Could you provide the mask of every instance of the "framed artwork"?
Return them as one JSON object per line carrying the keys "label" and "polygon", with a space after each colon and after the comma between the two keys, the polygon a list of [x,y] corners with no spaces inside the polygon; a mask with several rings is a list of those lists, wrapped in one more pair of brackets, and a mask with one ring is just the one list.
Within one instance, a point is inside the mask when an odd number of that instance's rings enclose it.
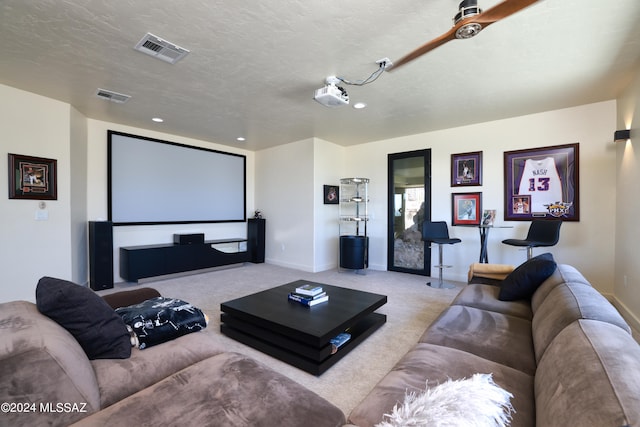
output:
{"label": "framed artwork", "polygon": [[482,210],[481,203],[481,197],[482,193],[478,192],[473,193],[452,193],[452,225],[454,226],[463,225],[476,226],[480,225],[481,215]]}
{"label": "framed artwork", "polygon": [[9,153],[8,155],[9,187],[9,199],[16,199],[57,200],[57,160]]}
{"label": "framed artwork", "polygon": [[482,185],[482,151],[474,152],[455,154],[451,154],[451,186],[477,186]]}
{"label": "framed artwork", "polygon": [[482,223],[481,225],[485,227],[491,227],[494,225],[496,214],[496,210],[492,209],[485,209],[483,212],[482,219]]}
{"label": "framed artwork", "polygon": [[323,185],[323,198],[324,204],[339,204],[339,187],[335,185]]}
{"label": "framed artwork", "polygon": [[505,185],[504,208],[504,219],[529,221],[534,218],[559,218],[566,221],[579,221],[579,143],[571,144],[504,152],[504,175]]}

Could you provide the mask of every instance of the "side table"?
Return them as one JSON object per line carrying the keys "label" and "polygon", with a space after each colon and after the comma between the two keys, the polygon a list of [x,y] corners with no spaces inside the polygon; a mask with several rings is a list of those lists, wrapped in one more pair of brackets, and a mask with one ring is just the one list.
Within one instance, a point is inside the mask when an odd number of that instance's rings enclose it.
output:
{"label": "side table", "polygon": [[489,263],[488,258],[488,252],[487,247],[489,231],[492,228],[514,228],[511,226],[479,225],[480,241],[481,251],[480,249],[479,263]]}

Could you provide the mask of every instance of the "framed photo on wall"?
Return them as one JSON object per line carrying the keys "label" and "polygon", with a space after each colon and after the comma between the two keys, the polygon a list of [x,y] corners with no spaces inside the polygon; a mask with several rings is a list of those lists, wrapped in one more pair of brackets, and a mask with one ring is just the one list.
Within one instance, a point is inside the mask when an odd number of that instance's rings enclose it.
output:
{"label": "framed photo on wall", "polygon": [[324,204],[339,204],[339,187],[336,185],[323,185],[323,200]]}
{"label": "framed photo on wall", "polygon": [[474,152],[455,154],[451,154],[451,186],[477,186],[482,185],[482,151]]}
{"label": "framed photo on wall", "polygon": [[566,221],[579,221],[579,143],[571,144],[504,152],[504,176],[505,184],[504,207],[504,219],[529,221],[535,218],[559,218]]}
{"label": "framed photo on wall", "polygon": [[482,193],[478,192],[473,193],[452,193],[452,226],[464,225],[475,226],[481,225],[480,224],[482,208],[481,203],[481,197]]}
{"label": "framed photo on wall", "polygon": [[9,153],[8,156],[8,165],[9,199],[57,200],[57,160]]}

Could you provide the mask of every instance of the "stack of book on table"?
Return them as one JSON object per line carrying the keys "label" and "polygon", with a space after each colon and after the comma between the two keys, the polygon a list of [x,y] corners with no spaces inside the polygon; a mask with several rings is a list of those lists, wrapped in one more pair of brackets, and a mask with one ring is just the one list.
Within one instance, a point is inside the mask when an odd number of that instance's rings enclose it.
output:
{"label": "stack of book on table", "polygon": [[329,297],[322,287],[318,285],[312,284],[307,284],[296,287],[295,291],[288,294],[288,299],[291,301],[295,301],[309,307],[328,301]]}

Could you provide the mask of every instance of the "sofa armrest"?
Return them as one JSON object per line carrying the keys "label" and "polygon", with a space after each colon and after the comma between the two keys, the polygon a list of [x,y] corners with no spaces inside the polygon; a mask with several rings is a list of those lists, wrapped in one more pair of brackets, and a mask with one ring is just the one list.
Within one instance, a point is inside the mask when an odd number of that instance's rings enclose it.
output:
{"label": "sofa armrest", "polygon": [[161,296],[161,294],[155,289],[147,287],[136,289],[135,290],[115,292],[115,293],[104,295],[101,297],[114,309],[121,307],[125,307],[143,302],[149,299]]}

